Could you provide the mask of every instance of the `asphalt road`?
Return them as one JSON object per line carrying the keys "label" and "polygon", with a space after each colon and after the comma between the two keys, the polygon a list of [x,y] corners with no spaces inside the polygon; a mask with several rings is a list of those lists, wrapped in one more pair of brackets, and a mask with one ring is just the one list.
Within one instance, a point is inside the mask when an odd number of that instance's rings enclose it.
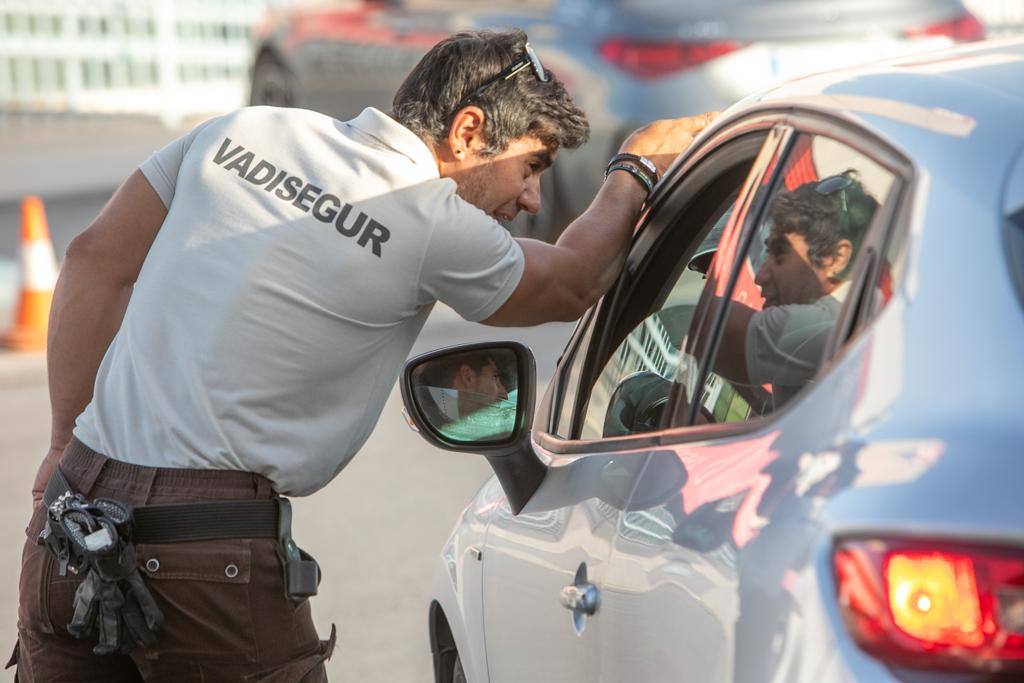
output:
{"label": "asphalt road", "polygon": [[[427,624],[428,594],[436,557],[461,510],[491,470],[482,457],[434,450],[408,429],[400,415],[401,401],[394,390],[374,433],[357,457],[330,485],[311,497],[294,501],[296,540],[320,561],[325,579],[313,603],[314,619],[325,638],[333,622],[338,627],[339,646],[328,668],[333,681],[387,681],[391,683],[426,683],[432,680]],[[30,503],[28,494],[36,465],[48,442],[49,414],[47,394],[40,375],[39,381],[0,387],[0,532],[0,613],[8,616],[0,624],[0,649],[14,646],[19,560]],[[557,323],[532,329],[497,329],[463,322],[449,309],[438,307],[422,334],[413,353],[464,342],[492,339],[516,339],[527,343],[536,352],[541,391],[546,385],[571,326]],[[93,195],[47,202],[51,230],[58,253],[101,207],[106,195]],[[0,227],[17,217],[17,205],[0,205]],[[18,247],[9,241],[0,241],[0,258],[14,258]]]}

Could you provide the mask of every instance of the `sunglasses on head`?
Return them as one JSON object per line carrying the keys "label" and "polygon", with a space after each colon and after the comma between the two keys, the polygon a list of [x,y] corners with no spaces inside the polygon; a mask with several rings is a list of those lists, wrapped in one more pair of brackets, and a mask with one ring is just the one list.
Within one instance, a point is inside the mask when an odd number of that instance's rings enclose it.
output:
{"label": "sunglasses on head", "polygon": [[837,192],[842,192],[840,196],[842,211],[848,210],[845,190],[853,184],[853,179],[850,175],[840,174],[827,177],[818,182],[814,190],[821,195],[831,195]]}
{"label": "sunglasses on head", "polygon": [[527,67],[531,67],[537,79],[544,84],[551,80],[551,76],[545,69],[529,42],[524,45],[525,54],[497,74],[484,82],[460,100],[459,106],[461,107],[478,96],[491,85],[502,80],[508,80]]}

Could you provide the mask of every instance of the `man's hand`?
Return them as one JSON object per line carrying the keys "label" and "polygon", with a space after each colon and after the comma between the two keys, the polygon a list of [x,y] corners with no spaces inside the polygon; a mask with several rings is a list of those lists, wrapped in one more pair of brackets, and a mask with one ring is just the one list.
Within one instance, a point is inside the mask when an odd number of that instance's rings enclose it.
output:
{"label": "man's hand", "polygon": [[696,135],[718,116],[718,112],[710,112],[696,116],[655,121],[633,132],[620,148],[620,152],[636,154],[650,159],[658,169],[659,175],[663,175],[677,156],[691,144]]}

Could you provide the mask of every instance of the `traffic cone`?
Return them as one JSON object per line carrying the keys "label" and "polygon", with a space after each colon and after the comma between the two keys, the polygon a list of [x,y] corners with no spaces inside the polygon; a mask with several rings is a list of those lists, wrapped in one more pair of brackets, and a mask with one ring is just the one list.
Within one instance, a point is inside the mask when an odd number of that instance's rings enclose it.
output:
{"label": "traffic cone", "polygon": [[13,327],[0,338],[0,345],[17,350],[40,350],[45,349],[49,312],[57,276],[57,266],[42,200],[35,196],[27,196],[22,203],[20,286],[20,293]]}

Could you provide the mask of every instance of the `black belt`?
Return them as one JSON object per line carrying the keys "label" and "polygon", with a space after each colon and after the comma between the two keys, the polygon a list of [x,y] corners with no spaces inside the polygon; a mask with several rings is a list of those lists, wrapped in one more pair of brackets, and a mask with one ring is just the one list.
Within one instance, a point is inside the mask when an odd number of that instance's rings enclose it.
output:
{"label": "black belt", "polygon": [[[245,538],[263,538],[276,539],[283,558],[287,596],[295,600],[300,600],[316,594],[321,575],[319,567],[315,559],[296,545],[291,536],[292,515],[290,501],[282,496],[269,500],[251,500],[204,502],[140,506],[131,509],[131,542],[137,544],[151,544]],[[52,512],[53,504],[63,496],[74,496],[75,493],[58,466],[49,481],[43,496],[44,503]],[[46,534],[50,531],[49,522],[39,541],[49,544],[55,540],[46,541]],[[61,576],[68,563],[65,556],[61,565]]]}
{"label": "black belt", "polygon": [[[133,540],[137,543],[164,543],[241,538],[267,538],[278,539],[282,530],[290,530],[291,514],[289,501],[283,497],[270,500],[250,500],[203,502],[141,506],[133,508]],[[58,466],[49,481],[43,496],[47,508],[62,495],[74,492]]]}

